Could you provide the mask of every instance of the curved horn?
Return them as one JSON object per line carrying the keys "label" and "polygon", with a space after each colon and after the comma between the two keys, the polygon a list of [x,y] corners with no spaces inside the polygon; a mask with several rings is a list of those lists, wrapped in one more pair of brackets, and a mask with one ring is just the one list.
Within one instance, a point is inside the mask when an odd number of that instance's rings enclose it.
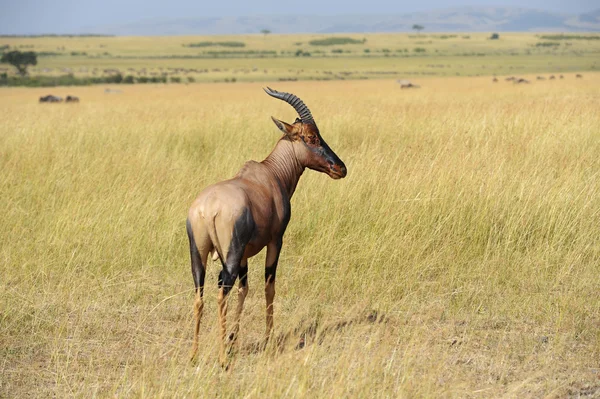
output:
{"label": "curved horn", "polygon": [[292,106],[296,111],[300,117],[303,122],[315,122],[310,111],[306,105],[296,96],[290,93],[279,92],[268,87],[264,91],[271,96],[286,102]]}

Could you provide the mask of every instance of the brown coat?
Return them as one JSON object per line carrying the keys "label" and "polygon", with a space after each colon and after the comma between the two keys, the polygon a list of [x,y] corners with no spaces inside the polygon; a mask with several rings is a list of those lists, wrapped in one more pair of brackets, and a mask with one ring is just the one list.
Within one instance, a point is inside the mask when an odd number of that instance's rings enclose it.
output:
{"label": "brown coat", "polygon": [[269,89],[268,94],[291,104],[301,116],[292,125],[273,118],[274,123],[284,134],[267,158],[261,162],[248,161],[234,178],[214,184],[204,189],[193,203],[188,214],[187,224],[194,281],[196,288],[195,310],[196,314],[196,324],[192,357],[197,353],[199,325],[203,307],[203,289],[206,265],[209,254],[214,253],[221,261],[223,267],[219,279],[219,318],[221,326],[221,362],[225,365],[225,348],[227,304],[226,299],[238,276],[240,280],[239,299],[231,340],[235,342],[239,329],[239,320],[247,290],[247,260],[267,247],[265,278],[265,289],[267,305],[267,340],[273,328],[273,303],[277,265],[284,234],[291,215],[290,201],[300,177],[306,168],[322,172],[337,180],[346,176],[346,168],[344,164],[323,140],[309,110],[296,96]]}

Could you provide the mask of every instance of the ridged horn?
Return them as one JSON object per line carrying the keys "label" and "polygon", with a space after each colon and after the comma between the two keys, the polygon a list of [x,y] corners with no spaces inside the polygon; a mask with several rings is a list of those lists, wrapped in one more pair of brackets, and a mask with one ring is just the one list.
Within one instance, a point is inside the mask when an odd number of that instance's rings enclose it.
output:
{"label": "ridged horn", "polygon": [[295,109],[303,123],[312,122],[314,123],[314,120],[310,111],[303,101],[296,96],[290,93],[280,92],[277,91],[268,87],[264,91],[269,95],[275,98],[279,99],[288,103]]}

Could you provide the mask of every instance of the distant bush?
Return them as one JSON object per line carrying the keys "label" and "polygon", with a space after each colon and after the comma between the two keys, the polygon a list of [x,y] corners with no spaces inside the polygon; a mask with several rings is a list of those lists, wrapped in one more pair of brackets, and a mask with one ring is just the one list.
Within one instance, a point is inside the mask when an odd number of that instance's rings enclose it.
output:
{"label": "distant bush", "polygon": [[171,78],[170,76],[170,81],[173,83],[181,83],[181,78],[176,76],[172,76]]}
{"label": "distant bush", "polygon": [[222,56],[226,57],[239,56],[241,55],[244,56],[276,56],[278,52],[271,50],[227,50],[225,51],[206,51],[204,54],[211,56],[216,58]]}
{"label": "distant bush", "polygon": [[11,65],[17,69],[18,73],[22,76],[27,75],[27,70],[28,66],[33,66],[37,65],[37,54],[31,51],[29,52],[22,52],[15,50],[3,54],[0,58],[0,63],[6,63]]}
{"label": "distant bush", "polygon": [[63,56],[64,54],[65,53],[51,52],[46,51],[42,52],[38,52],[37,55],[39,57],[48,57],[59,56]]}
{"label": "distant bush", "polygon": [[298,57],[302,56],[306,57],[310,57],[311,55],[311,53],[310,52],[306,52],[300,49],[295,52],[295,56]]}
{"label": "distant bush", "polygon": [[536,42],[536,47],[555,47],[560,46],[560,43],[552,42],[538,42],[537,44]]}
{"label": "distant bush", "polygon": [[69,54],[72,56],[85,56],[88,54],[85,52],[73,51]]}
{"label": "distant bush", "polygon": [[343,53],[343,50],[341,49],[333,49],[332,48],[331,53]]}
{"label": "distant bush", "polygon": [[187,80],[189,83],[193,83],[195,82],[195,78],[193,76],[189,76],[188,78],[187,76]]}
{"label": "distant bush", "polygon": [[127,84],[131,84],[135,83],[134,76],[130,75],[126,75],[128,76],[125,76],[122,82],[122,83]]}
{"label": "distant bush", "polygon": [[417,47],[412,50],[417,53],[422,53],[426,52],[426,49],[425,48]]}
{"label": "distant bush", "polygon": [[540,36],[541,39],[550,40],[600,40],[600,35],[572,35],[557,34],[553,35],[544,35]]}
{"label": "distant bush", "polygon": [[492,40],[498,40],[500,37],[498,33],[492,33],[492,34],[489,39]]}
{"label": "distant bush", "polygon": [[364,49],[364,51],[363,49],[364,53],[370,53],[370,49]]}
{"label": "distant bush", "polygon": [[118,84],[122,83],[123,79],[123,78],[122,74],[118,73],[117,74],[111,75],[107,77],[105,77],[105,82],[107,83],[111,83]]}
{"label": "distant bush", "polygon": [[355,39],[348,37],[331,37],[329,38],[312,40],[308,42],[310,45],[319,46],[342,45],[349,44],[362,44],[366,42],[366,39],[360,40]]}
{"label": "distant bush", "polygon": [[230,47],[244,47],[246,46],[244,42],[232,41],[212,42],[214,41],[202,41],[204,42],[191,43],[182,45],[185,47],[211,47],[215,46]]}

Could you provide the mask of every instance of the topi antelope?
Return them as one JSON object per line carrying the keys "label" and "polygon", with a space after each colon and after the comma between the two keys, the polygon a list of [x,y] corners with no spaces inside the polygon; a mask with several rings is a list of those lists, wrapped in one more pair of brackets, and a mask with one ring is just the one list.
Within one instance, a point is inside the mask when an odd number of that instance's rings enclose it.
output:
{"label": "topi antelope", "polygon": [[239,331],[240,317],[248,290],[247,271],[248,259],[267,247],[265,278],[266,312],[266,337],[268,341],[273,329],[273,301],[275,293],[276,272],[284,234],[291,215],[290,201],[305,167],[324,173],[335,179],[344,178],[347,172],[345,165],[324,141],[310,111],[300,99],[292,94],[277,91],[267,88],[266,93],[291,105],[299,115],[292,125],[271,117],[283,135],[263,162],[248,161],[234,178],[217,183],[204,189],[193,203],[189,211],[186,226],[190,244],[191,264],[195,288],[195,327],[192,351],[192,360],[197,354],[199,338],[199,328],[204,305],[203,294],[207,261],[209,254],[213,253],[213,259],[220,259],[222,266],[218,281],[218,312],[220,327],[220,363],[225,366],[226,356],[225,340],[226,334],[227,296],[239,276],[238,301],[232,331],[229,337],[230,344],[235,344]]}

